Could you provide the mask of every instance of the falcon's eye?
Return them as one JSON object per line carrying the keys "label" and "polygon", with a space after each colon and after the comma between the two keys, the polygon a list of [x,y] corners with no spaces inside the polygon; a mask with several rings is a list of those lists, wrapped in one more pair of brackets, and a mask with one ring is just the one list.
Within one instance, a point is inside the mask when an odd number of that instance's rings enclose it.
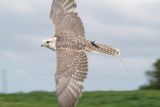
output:
{"label": "falcon's eye", "polygon": [[50,41],[47,41],[48,44]]}

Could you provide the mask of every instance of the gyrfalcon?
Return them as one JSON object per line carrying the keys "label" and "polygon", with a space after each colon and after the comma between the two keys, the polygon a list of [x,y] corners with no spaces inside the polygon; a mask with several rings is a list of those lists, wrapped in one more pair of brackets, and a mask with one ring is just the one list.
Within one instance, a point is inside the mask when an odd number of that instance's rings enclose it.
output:
{"label": "gyrfalcon", "polygon": [[94,40],[90,41],[85,38],[85,33],[83,24],[78,14],[75,10],[76,6],[75,0],[53,0],[53,2],[51,8],[50,18],[53,23],[55,27],[55,32],[54,36],[47,39],[43,41],[42,46],[46,47],[54,51],[56,51],[57,61],[57,70],[55,75],[56,87],[56,93],[58,98],[59,106],[62,107],[75,107],[78,100],[81,95],[83,87],[83,82],[87,75],[88,67],[88,65],[87,56],[85,52],[95,52],[104,54],[109,55],[117,56],[120,55],[120,50],[111,46],[101,44],[97,43]]}

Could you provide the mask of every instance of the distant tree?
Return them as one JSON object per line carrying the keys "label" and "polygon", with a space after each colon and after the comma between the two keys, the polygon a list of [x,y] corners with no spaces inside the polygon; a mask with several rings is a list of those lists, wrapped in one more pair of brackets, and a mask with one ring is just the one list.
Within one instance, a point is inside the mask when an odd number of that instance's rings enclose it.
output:
{"label": "distant tree", "polygon": [[150,78],[149,83],[148,85],[144,85],[139,88],[142,89],[155,89],[160,90],[160,59],[158,59],[153,65],[154,68],[153,71],[148,71],[147,70],[146,75]]}

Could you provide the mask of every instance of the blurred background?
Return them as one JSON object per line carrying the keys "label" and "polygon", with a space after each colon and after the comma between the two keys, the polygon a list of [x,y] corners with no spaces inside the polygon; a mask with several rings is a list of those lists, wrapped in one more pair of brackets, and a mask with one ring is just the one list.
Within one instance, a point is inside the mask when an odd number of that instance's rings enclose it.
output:
{"label": "blurred background", "polygon": [[[117,58],[109,56],[103,56],[90,53],[87,53],[89,61],[89,70],[88,77],[85,82],[84,87],[84,91],[92,91],[99,90],[116,91],[137,90],[141,86],[148,83],[148,77],[145,75],[147,70],[153,70],[153,64],[160,56],[160,0],[76,0],[77,4],[77,11],[83,22],[86,30],[86,37],[91,40],[95,40],[97,42],[108,44],[118,47],[121,51],[121,58],[127,67],[128,73],[126,70],[122,62]],[[0,93],[28,92],[37,90],[50,91],[55,91],[54,75],[56,70],[56,56],[54,52],[45,48],[41,48],[40,45],[44,39],[54,35],[54,27],[49,19],[49,16],[52,0],[1,0],[0,3]]]}

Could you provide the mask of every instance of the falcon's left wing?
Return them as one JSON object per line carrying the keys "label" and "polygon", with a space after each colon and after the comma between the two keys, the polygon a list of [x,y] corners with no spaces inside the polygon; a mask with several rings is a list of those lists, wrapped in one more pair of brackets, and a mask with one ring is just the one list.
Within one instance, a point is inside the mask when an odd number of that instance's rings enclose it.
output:
{"label": "falcon's left wing", "polygon": [[78,99],[81,95],[83,87],[83,82],[87,75],[88,67],[87,57],[85,53],[81,52],[77,52],[76,50],[69,49],[65,49],[63,48],[61,49],[57,49],[57,64],[56,81],[56,92],[57,94],[60,107],[75,107],[76,103],[77,103]]}

